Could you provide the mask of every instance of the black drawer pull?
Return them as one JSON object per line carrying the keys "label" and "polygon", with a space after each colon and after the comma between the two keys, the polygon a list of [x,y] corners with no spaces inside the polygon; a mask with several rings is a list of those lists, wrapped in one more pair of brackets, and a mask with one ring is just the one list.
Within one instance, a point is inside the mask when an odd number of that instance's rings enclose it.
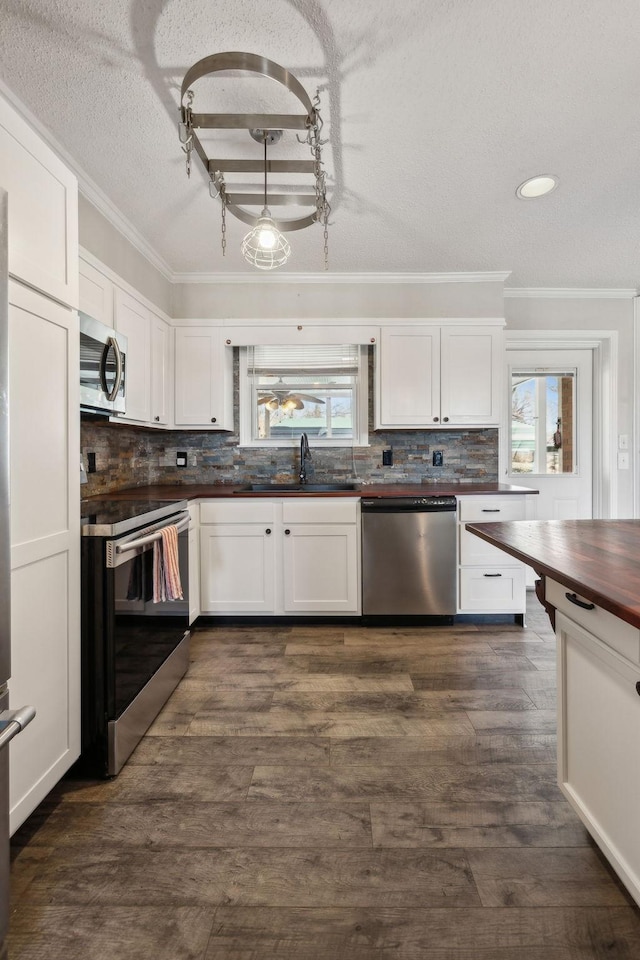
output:
{"label": "black drawer pull", "polygon": [[498,577],[502,577],[502,573],[486,573],[482,575],[485,577],[492,578]]}
{"label": "black drawer pull", "polygon": [[637,681],[635,687],[637,692],[639,696],[640,694],[640,681]]}
{"label": "black drawer pull", "polygon": [[595,609],[595,604],[582,601],[578,599],[575,593],[571,593],[567,592],[565,595],[568,600],[574,604],[582,608],[587,610],[591,610]]}
{"label": "black drawer pull", "polygon": [[492,509],[487,508],[483,508],[481,512],[493,513],[500,512],[502,511],[498,508],[490,508]]}

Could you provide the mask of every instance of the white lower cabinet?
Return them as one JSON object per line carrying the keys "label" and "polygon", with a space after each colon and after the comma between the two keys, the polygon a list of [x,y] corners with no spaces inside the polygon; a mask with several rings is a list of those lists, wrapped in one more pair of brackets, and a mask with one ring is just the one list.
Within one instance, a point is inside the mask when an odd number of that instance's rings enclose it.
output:
{"label": "white lower cabinet", "polygon": [[458,499],[458,614],[524,614],[526,609],[526,569],[524,564],[466,530],[464,525],[469,522],[495,522],[525,519],[526,511],[525,495],[463,496]]}
{"label": "white lower cabinet", "polygon": [[[638,810],[640,806],[640,765],[638,761],[638,730],[640,726],[640,664],[638,660],[638,631],[617,620],[622,630],[613,625],[612,635],[614,642],[622,635],[625,649],[635,648],[635,658],[631,660],[621,654],[609,644],[610,635],[608,630],[601,636],[592,633],[561,611],[570,605],[561,600],[556,615],[556,633],[558,645],[558,686],[559,708],[558,749],[558,778],[561,789],[636,901],[640,903],[640,832],[638,828]],[[554,601],[565,594],[563,588],[559,587]]]}
{"label": "white lower cabinet", "polygon": [[203,501],[200,506],[200,574],[201,612],[206,615],[332,614],[337,613],[357,614],[360,610],[359,501],[355,499],[305,498],[275,500],[265,498]]}

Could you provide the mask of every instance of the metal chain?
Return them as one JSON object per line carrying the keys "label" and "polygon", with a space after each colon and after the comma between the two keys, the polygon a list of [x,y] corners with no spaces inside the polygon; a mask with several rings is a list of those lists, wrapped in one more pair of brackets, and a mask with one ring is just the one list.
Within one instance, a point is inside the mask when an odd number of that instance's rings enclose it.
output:
{"label": "metal chain", "polygon": [[226,208],[227,200],[224,182],[220,187],[220,195],[222,212],[221,219],[221,238],[222,256],[226,257],[226,248],[227,244],[226,235]]}
{"label": "metal chain", "polygon": [[192,109],[191,109],[194,96],[193,91],[189,90],[186,95],[187,99],[187,103],[182,112],[183,119],[179,124],[179,139],[183,145],[182,149],[186,156],[186,167],[187,177],[190,178],[191,172],[191,154],[193,146]]}

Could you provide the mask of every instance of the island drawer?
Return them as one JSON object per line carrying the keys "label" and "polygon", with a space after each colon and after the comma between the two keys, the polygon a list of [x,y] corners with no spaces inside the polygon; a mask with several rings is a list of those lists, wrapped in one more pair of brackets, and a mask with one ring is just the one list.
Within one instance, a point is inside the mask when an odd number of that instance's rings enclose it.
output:
{"label": "island drawer", "polygon": [[616,616],[596,605],[591,609],[587,609],[568,599],[567,594],[582,602],[590,605],[590,601],[550,578],[546,578],[545,587],[546,600],[559,611],[594,635],[623,656],[635,663],[640,663],[640,630]]}

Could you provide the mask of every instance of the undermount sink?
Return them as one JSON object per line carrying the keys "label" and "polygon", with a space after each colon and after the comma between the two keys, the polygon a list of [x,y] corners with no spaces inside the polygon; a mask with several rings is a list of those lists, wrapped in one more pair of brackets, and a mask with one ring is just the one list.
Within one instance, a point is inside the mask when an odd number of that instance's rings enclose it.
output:
{"label": "undermount sink", "polygon": [[253,483],[242,488],[237,492],[291,492],[301,494],[308,493],[342,491],[352,491],[356,489],[356,483],[307,483],[303,484],[295,483]]}

